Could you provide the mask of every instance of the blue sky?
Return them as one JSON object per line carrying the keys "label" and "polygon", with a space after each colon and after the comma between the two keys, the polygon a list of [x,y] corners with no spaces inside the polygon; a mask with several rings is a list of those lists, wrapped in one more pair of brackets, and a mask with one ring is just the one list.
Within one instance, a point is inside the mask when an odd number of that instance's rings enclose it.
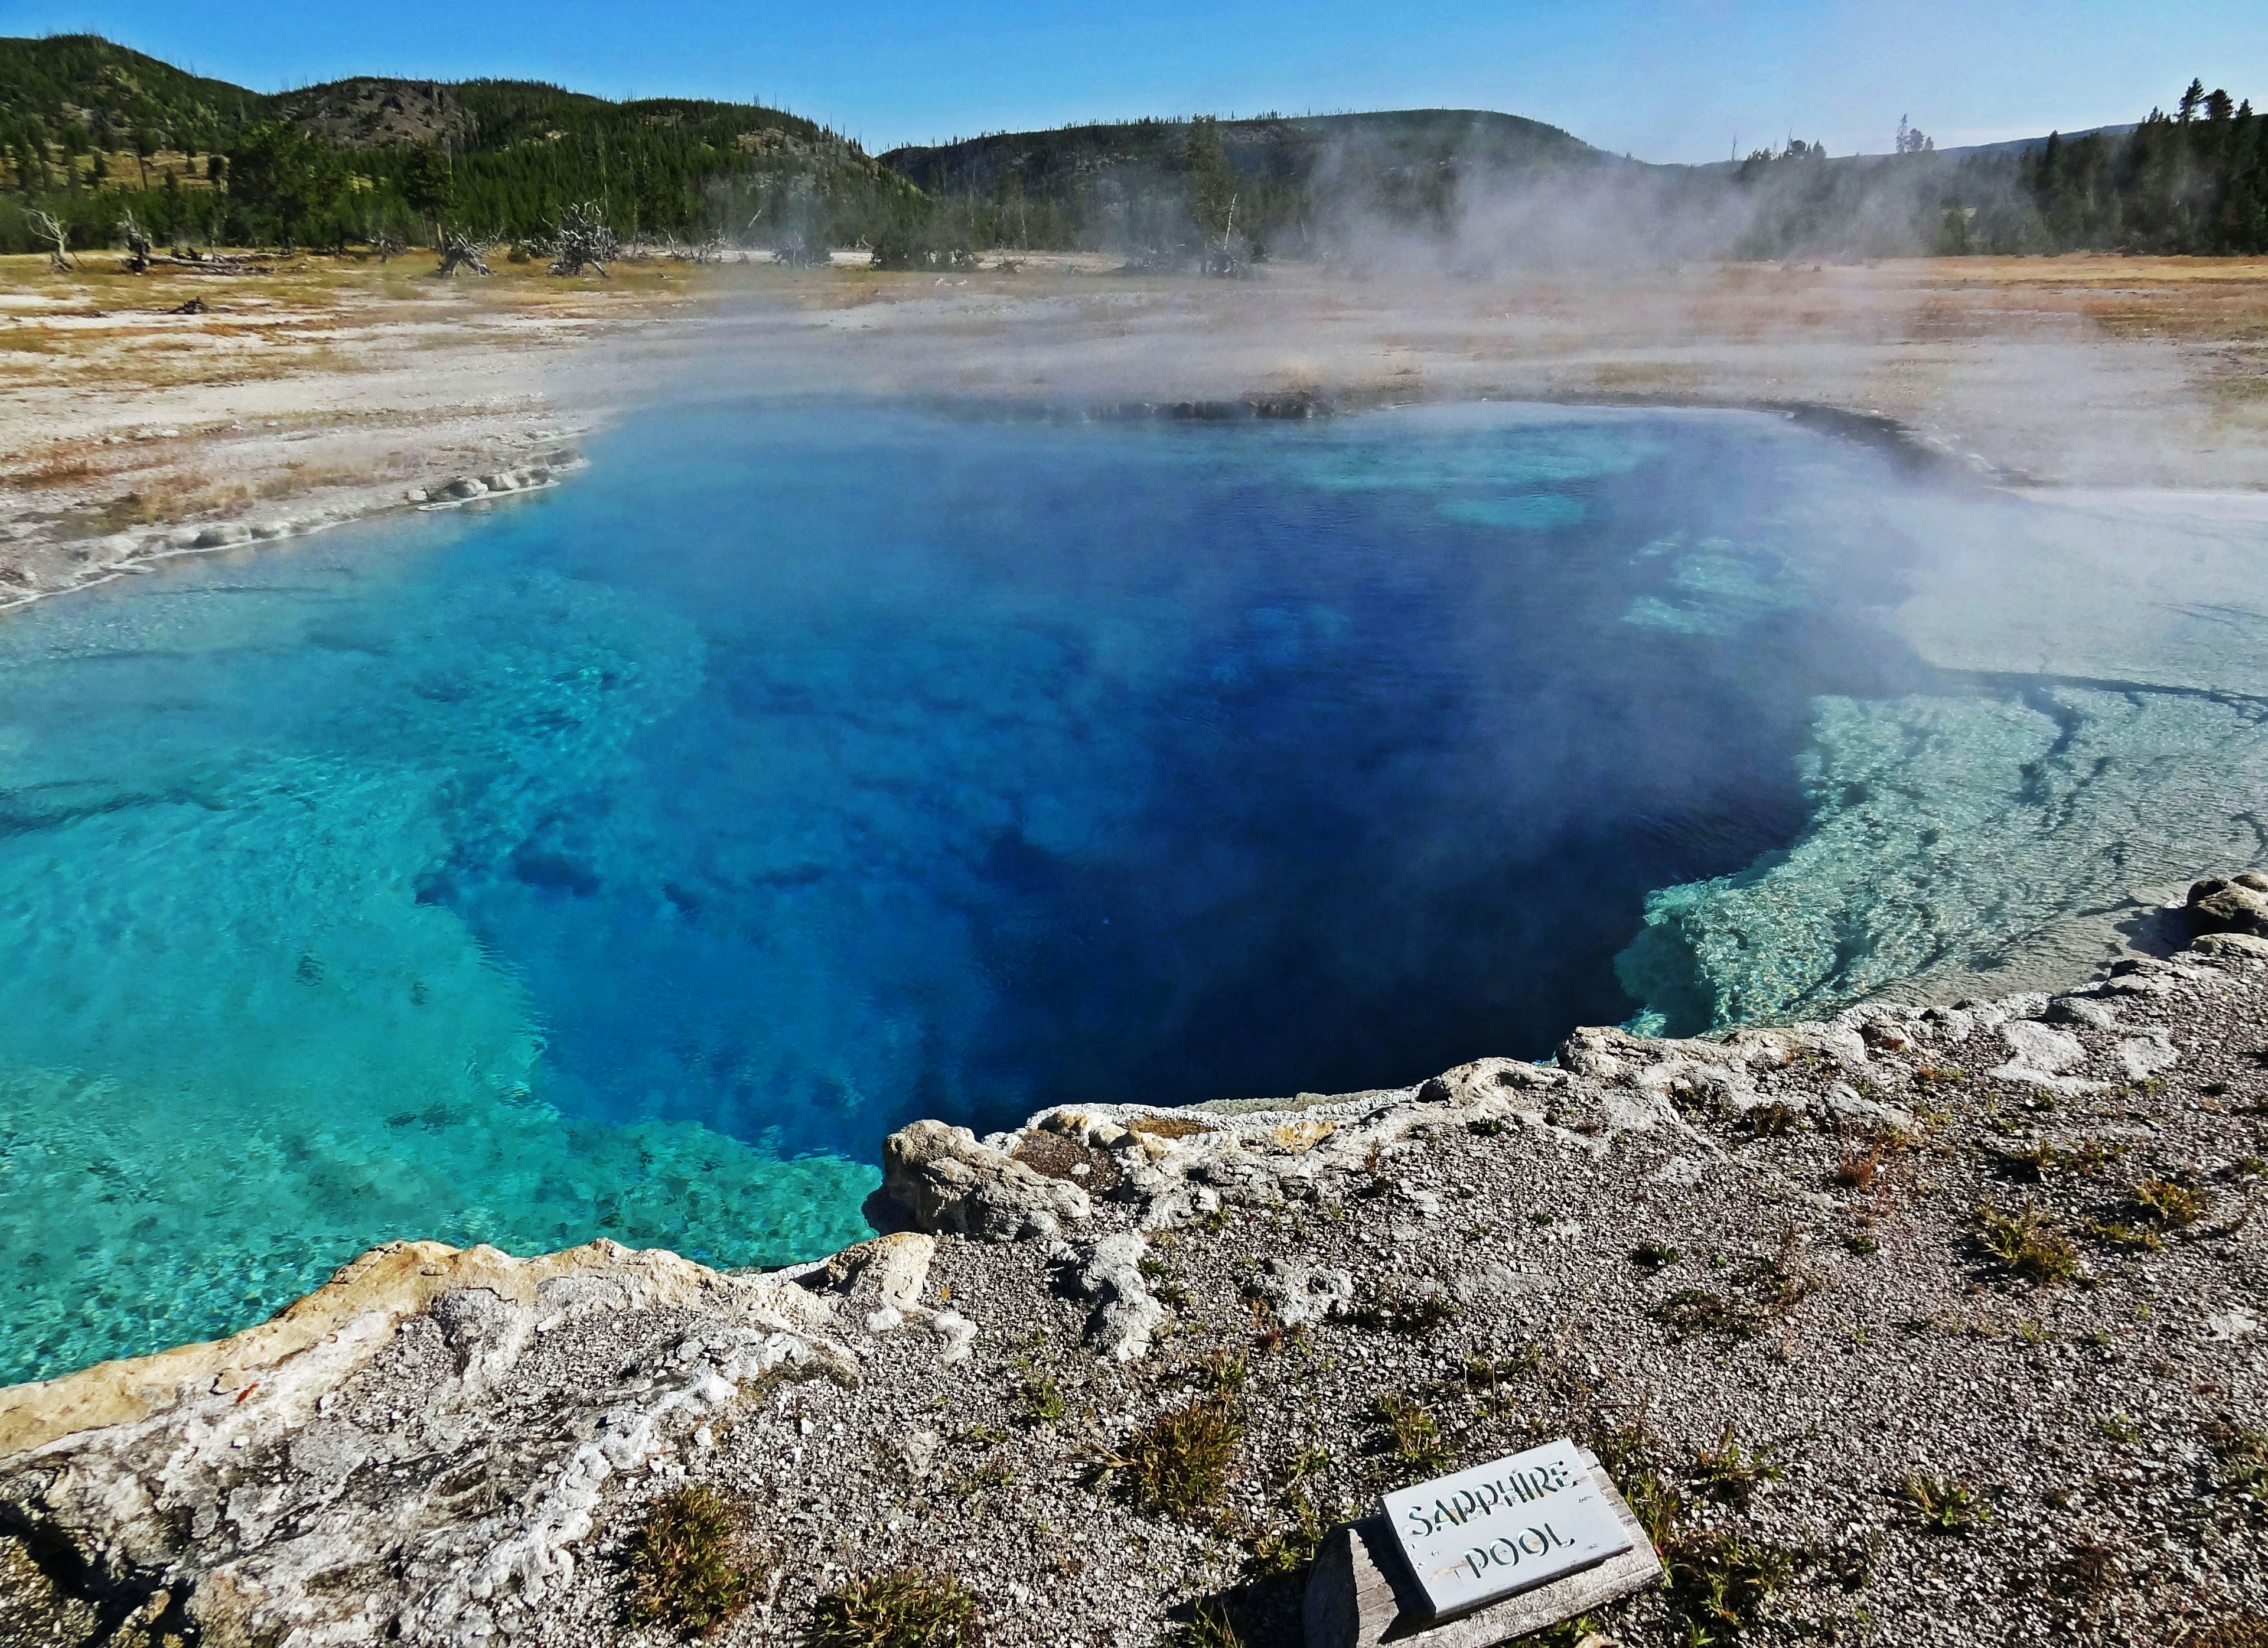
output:
{"label": "blue sky", "polygon": [[1947,145],[2127,121],[2174,99],[2193,73],[2268,105],[2268,6],[2257,0],[1902,0],[1896,4],[1821,0],[1455,0],[1395,5],[1370,0],[1108,0],[1083,4],[1007,0],[981,4],[719,0],[236,0],[213,6],[173,0],[0,0],[0,33],[92,30],[203,72],[267,90],[362,71],[454,78],[482,74],[542,78],[608,95],[673,93],[762,99],[836,125],[873,148],[1097,117],[1441,106],[1491,107],[1549,121],[1604,147],[1655,160],[1708,160],[1793,134],[1844,152],[1887,149],[1901,113]]}

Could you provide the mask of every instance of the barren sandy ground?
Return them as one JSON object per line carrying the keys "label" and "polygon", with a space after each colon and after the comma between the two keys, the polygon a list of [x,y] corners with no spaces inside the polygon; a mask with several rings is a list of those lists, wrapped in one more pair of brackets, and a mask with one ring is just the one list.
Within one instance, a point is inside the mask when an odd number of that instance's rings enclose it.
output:
{"label": "barren sandy ground", "polygon": [[[460,478],[558,462],[576,435],[644,400],[689,394],[902,394],[1094,407],[1250,401],[1349,404],[1480,396],[1827,408],[1898,429],[1919,446],[2006,482],[2107,491],[2164,489],[2240,495],[2224,504],[2250,514],[2268,490],[2268,261],[2077,258],[1533,272],[1491,281],[1285,264],[1239,283],[1116,271],[1108,257],[1033,256],[1020,269],[941,277],[747,265],[619,264],[611,280],[560,280],[504,263],[492,279],[437,280],[423,254],[382,265],[301,258],[254,275],[125,274],[99,254],[65,276],[29,257],[0,263],[0,605],[107,579],[165,555],[292,533],[394,507]],[[207,313],[169,313],[195,297]]]}

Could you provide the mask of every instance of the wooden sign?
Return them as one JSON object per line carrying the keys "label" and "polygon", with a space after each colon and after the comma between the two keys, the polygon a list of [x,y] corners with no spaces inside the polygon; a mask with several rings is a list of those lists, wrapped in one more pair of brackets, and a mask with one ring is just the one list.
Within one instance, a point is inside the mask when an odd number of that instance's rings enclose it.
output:
{"label": "wooden sign", "polygon": [[1462,1613],[1593,1566],[1632,1549],[1637,1541],[1572,1440],[1564,1439],[1388,1495],[1384,1505],[1389,1525],[1436,1618]]}

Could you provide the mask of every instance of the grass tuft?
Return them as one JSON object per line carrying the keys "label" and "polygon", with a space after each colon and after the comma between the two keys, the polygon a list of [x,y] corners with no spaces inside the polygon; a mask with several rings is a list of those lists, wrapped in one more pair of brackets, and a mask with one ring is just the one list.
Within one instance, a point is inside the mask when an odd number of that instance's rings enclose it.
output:
{"label": "grass tuft", "polygon": [[1755,1623],[1762,1610],[1793,1578],[1794,1557],[1779,1548],[1713,1528],[1676,1540],[1666,1556],[1673,1593],[1692,1630],[1688,1639],[1705,1643],[1718,1640],[1711,1632],[1713,1628],[1737,1634]]}
{"label": "grass tuft", "polygon": [[1197,1602],[1188,1620],[1176,1623],[1164,1637],[1165,1648],[1245,1648],[1244,1640],[1235,1629],[1225,1608],[1211,1600]]}
{"label": "grass tuft", "polygon": [[2161,1231],[2183,1230],[2197,1223],[2208,1211],[2209,1203],[2200,1191],[2154,1176],[2138,1181],[2131,1190],[2132,1207],[2137,1215]]}
{"label": "grass tuft", "polygon": [[1377,1398],[1376,1413],[1388,1430],[1389,1442],[1397,1456],[1406,1464],[1425,1470],[1445,1469],[1454,1462],[1454,1452],[1443,1436],[1432,1414],[1410,1395],[1387,1392]]}
{"label": "grass tuft", "polygon": [[2228,1420],[2220,1420],[2208,1426],[2204,1436],[2221,1465],[2221,1484],[2224,1490],[2268,1497],[2268,1431]]}
{"label": "grass tuft", "polygon": [[2123,1146],[2088,1138],[2068,1146],[2060,1146],[2041,1139],[2025,1145],[2002,1149],[1994,1152],[2000,1170],[2011,1177],[2030,1182],[2042,1182],[2051,1173],[2069,1173],[2089,1178],[2095,1177],[2123,1152]]}
{"label": "grass tuft", "polygon": [[1118,1453],[1103,1458],[1101,1468],[1115,1476],[1126,1496],[1142,1511],[1197,1523],[1211,1521],[1218,1512],[1226,1490],[1228,1470],[1243,1437],[1243,1422],[1226,1401],[1209,1397],[1167,1412],[1136,1431]]}
{"label": "grass tuft", "polygon": [[1022,1419],[1026,1424],[1034,1426],[1060,1423],[1068,1414],[1068,1406],[1056,1379],[1050,1374],[1041,1373],[1027,1379],[1020,1387],[1020,1396]]}
{"label": "grass tuft", "polygon": [[1462,1315],[1458,1307],[1441,1292],[1426,1291],[1392,1292],[1357,1308],[1349,1318],[1354,1326],[1370,1332],[1389,1332],[1412,1338],[1427,1335]]}
{"label": "grass tuft", "polygon": [[1255,1572],[1264,1578],[1284,1578],[1303,1571],[1314,1562],[1327,1531],[1320,1512],[1304,1492],[1292,1491],[1281,1501],[1289,1519],[1285,1524],[1263,1531],[1250,1545]]}
{"label": "grass tuft", "polygon": [[818,1600],[811,1648],[978,1648],[984,1639],[984,1625],[975,1598],[959,1578],[909,1568],[855,1579]]}
{"label": "grass tuft", "polygon": [[1916,1473],[1904,1477],[1900,1484],[1901,1495],[1932,1532],[1964,1534],[1991,1520],[1991,1511],[1980,1491],[1971,1485],[1947,1477]]}
{"label": "grass tuft", "polygon": [[1700,1486],[1714,1497],[1746,1507],[1761,1484],[1779,1479],[1783,1472],[1775,1450],[1769,1443],[1746,1451],[1738,1443],[1734,1426],[1728,1421],[1717,1445],[1697,1450],[1691,1472]]}
{"label": "grass tuft", "polygon": [[629,1613],[633,1624],[669,1626],[681,1632],[707,1634],[746,1606],[766,1576],[762,1567],[747,1560],[740,1548],[740,1519],[715,1488],[697,1483],[674,1490],[652,1503],[631,1538],[629,1549],[634,1583]]}
{"label": "grass tuft", "polygon": [[2021,1208],[2008,1209],[1989,1203],[1979,1206],[1974,1218],[1978,1243],[1989,1259],[2007,1275],[2038,1284],[2060,1284],[2079,1274],[2079,1255],[2070,1238],[2045,1210],[2029,1200]]}

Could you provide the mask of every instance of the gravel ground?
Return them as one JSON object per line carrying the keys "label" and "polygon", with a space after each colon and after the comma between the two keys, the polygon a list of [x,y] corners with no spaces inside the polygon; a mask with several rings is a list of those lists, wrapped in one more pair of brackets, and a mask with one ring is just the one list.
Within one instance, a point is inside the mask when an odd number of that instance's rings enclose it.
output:
{"label": "gravel ground", "polygon": [[[927,1286],[977,1324],[976,1354],[954,1366],[907,1337],[883,1341],[859,1389],[816,1379],[782,1387],[688,1468],[747,1508],[750,1541],[773,1571],[768,1602],[718,1632],[719,1643],[800,1640],[817,1597],[850,1575],[909,1563],[963,1577],[983,1600],[993,1644],[1147,1644],[1196,1600],[1219,1599],[1247,1643],[1296,1642],[1300,1576],[1268,1574],[1300,1527],[1361,1513],[1402,1484],[1570,1433],[1610,1460],[1641,1512],[1676,1497],[1665,1545],[1675,1583],[1603,1610],[1593,1624],[1616,1642],[2239,1643],[2268,1634],[2268,1402],[2262,1228],[2252,1220],[2268,1145],[2268,982],[2257,961],[2159,975],[2168,992],[2082,998],[2116,1026],[2060,1025],[2088,1050],[2058,1093],[1984,1074],[2008,1053],[1987,1030],[1953,1041],[1960,1014],[1902,1023],[1869,1059],[1874,1095],[1914,1115],[1911,1133],[1801,1120],[1835,1067],[1815,1058],[1759,1079],[1766,1104],[1741,1122],[1683,1106],[1697,1132],[1620,1133],[1596,1156],[1571,1135],[1441,1113],[1357,1170],[1321,1174],[1313,1201],[1226,1209],[1151,1238],[1146,1269],[1172,1315],[1149,1357],[1123,1366],[1081,1345],[1091,1306],[1066,1295],[1043,1244],[940,1243]],[[1102,1464],[1160,1414],[1213,1400],[1243,1428],[1218,1510],[1187,1520],[1138,1510]],[[1288,1331],[1251,1296],[1270,1261],[1349,1272],[1354,1313]],[[2072,1240],[2073,1275],[2016,1275],[1981,1244],[1977,1210],[2032,1207]],[[622,1610],[619,1571],[605,1562],[533,1635],[546,1644],[614,1640]],[[2136,1080],[2114,1048],[2162,1027],[2183,1053],[2166,1073]],[[1418,1403],[1438,1430],[1439,1455],[1394,1434],[1380,1399]],[[2192,1192],[2163,1215],[2137,1203],[2134,1187],[2158,1180]],[[637,1517],[623,1502],[597,1543],[617,1549]],[[1096,1221],[1133,1220],[1106,1201]]]}

